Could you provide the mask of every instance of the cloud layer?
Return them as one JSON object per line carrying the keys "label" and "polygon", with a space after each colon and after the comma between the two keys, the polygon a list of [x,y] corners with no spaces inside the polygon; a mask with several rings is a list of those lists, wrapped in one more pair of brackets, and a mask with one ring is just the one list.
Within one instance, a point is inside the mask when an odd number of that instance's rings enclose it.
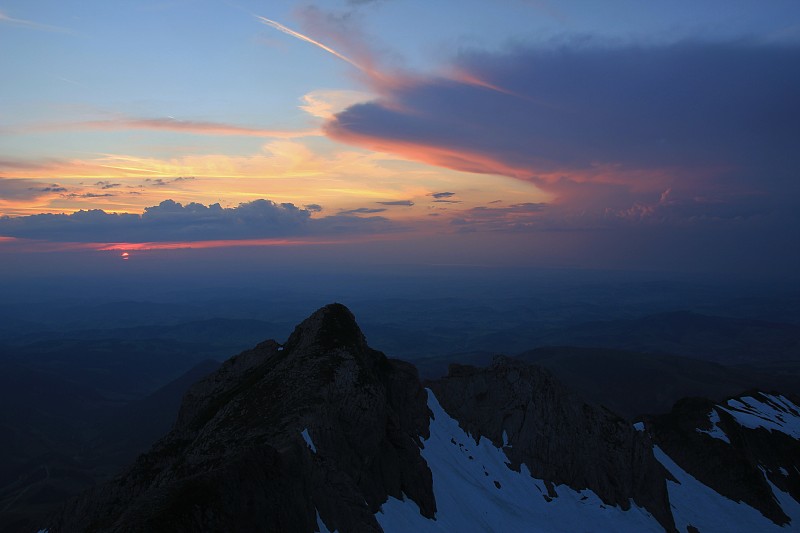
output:
{"label": "cloud layer", "polygon": [[721,203],[741,206],[742,214],[752,211],[752,202],[763,206],[765,194],[777,206],[787,194],[800,192],[795,170],[800,166],[800,68],[800,48],[746,43],[687,43],[657,47],[599,47],[590,42],[549,49],[518,49],[502,54],[475,53],[460,58],[453,77],[419,77],[383,88],[381,99],[349,107],[327,123],[325,132],[335,139],[458,170],[505,175],[529,181],[554,194],[556,203],[582,210],[627,210],[638,204],[655,204],[667,189],[673,201],[702,210]]}
{"label": "cloud layer", "polygon": [[[399,226],[381,217],[359,217],[346,213],[316,219],[312,217],[313,209],[300,208],[291,203],[276,203],[269,200],[261,199],[227,208],[214,204],[208,206],[197,203],[181,204],[168,199],[155,206],[146,208],[142,215],[122,213],[108,213],[102,210],[83,210],[70,214],[41,214],[17,217],[0,217],[0,236],[62,242],[154,242],[232,240],[284,237],[293,237],[382,232],[398,230]],[[363,213],[355,209],[353,214]]]}

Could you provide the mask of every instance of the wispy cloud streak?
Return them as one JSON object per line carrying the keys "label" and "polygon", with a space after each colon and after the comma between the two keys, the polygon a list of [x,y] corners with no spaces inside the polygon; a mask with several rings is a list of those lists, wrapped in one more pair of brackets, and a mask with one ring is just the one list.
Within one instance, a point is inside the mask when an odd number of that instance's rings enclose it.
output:
{"label": "wispy cloud streak", "polygon": [[43,24],[28,20],[11,17],[2,11],[0,11],[0,23],[4,23],[16,26],[38,30],[59,33],[74,33],[70,30],[65,28]]}
{"label": "wispy cloud streak", "polygon": [[314,45],[322,49],[361,70],[367,72],[368,70],[357,62],[328,46],[307,36],[289,28],[275,21],[261,16],[255,15],[257,19],[264,24],[274,28],[286,34]]}

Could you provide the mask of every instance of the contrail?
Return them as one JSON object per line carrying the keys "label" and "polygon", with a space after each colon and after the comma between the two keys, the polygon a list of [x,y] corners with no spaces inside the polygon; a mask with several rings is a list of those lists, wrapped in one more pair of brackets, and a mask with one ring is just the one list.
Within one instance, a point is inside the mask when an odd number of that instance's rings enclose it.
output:
{"label": "contrail", "polygon": [[39,30],[52,32],[73,34],[71,30],[65,28],[38,23],[32,21],[10,17],[2,11],[0,11],[0,23],[6,23],[18,26]]}
{"label": "contrail", "polygon": [[353,60],[331,48],[307,36],[293,30],[277,22],[261,16],[253,15],[263,23],[289,35],[312,44],[324,50],[345,61],[359,69],[365,72],[369,71]]}

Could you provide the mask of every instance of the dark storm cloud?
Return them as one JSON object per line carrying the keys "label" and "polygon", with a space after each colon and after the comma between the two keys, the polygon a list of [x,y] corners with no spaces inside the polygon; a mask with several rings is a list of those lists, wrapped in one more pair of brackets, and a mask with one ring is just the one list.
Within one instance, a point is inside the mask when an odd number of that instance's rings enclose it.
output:
{"label": "dark storm cloud", "polygon": [[381,217],[360,217],[344,214],[316,219],[311,218],[312,210],[299,208],[290,203],[277,203],[262,199],[227,208],[214,204],[208,206],[197,203],[181,204],[168,199],[155,206],[146,208],[142,215],[109,213],[99,210],[83,210],[70,214],[41,214],[17,217],[0,217],[0,236],[67,242],[150,242],[249,239],[296,236],[319,236],[328,234],[363,233],[398,230],[397,225]]}
{"label": "dark storm cloud", "polygon": [[[506,175],[529,181],[557,196],[555,202],[582,210],[624,209],[656,198],[666,190],[694,210],[687,216],[701,216],[710,205],[736,201],[742,211],[750,211],[749,203],[789,206],[800,192],[800,97],[800,47],[746,43],[687,43],[658,47],[650,46],[606,47],[589,42],[549,49],[519,49],[503,54],[471,54],[461,58],[456,70],[462,73],[450,78],[417,78],[384,87],[381,99],[353,106],[336,116],[325,128],[331,137],[459,170]],[[710,202],[691,202],[694,197],[708,197]]]}

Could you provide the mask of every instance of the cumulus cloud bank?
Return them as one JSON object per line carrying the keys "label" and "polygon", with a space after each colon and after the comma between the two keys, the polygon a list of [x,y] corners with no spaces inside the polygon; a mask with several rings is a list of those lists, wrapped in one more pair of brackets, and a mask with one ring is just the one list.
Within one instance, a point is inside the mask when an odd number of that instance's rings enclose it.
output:
{"label": "cumulus cloud bank", "polygon": [[300,208],[291,203],[276,203],[269,200],[261,199],[227,208],[217,203],[208,206],[198,203],[181,204],[168,199],[155,206],[146,208],[143,214],[109,213],[102,210],[83,210],[70,214],[41,214],[17,217],[0,217],[0,236],[66,242],[159,242],[250,239],[295,236],[314,236],[334,234],[391,231],[397,227],[382,217],[358,217],[345,214],[314,219],[312,213],[315,209]]}

